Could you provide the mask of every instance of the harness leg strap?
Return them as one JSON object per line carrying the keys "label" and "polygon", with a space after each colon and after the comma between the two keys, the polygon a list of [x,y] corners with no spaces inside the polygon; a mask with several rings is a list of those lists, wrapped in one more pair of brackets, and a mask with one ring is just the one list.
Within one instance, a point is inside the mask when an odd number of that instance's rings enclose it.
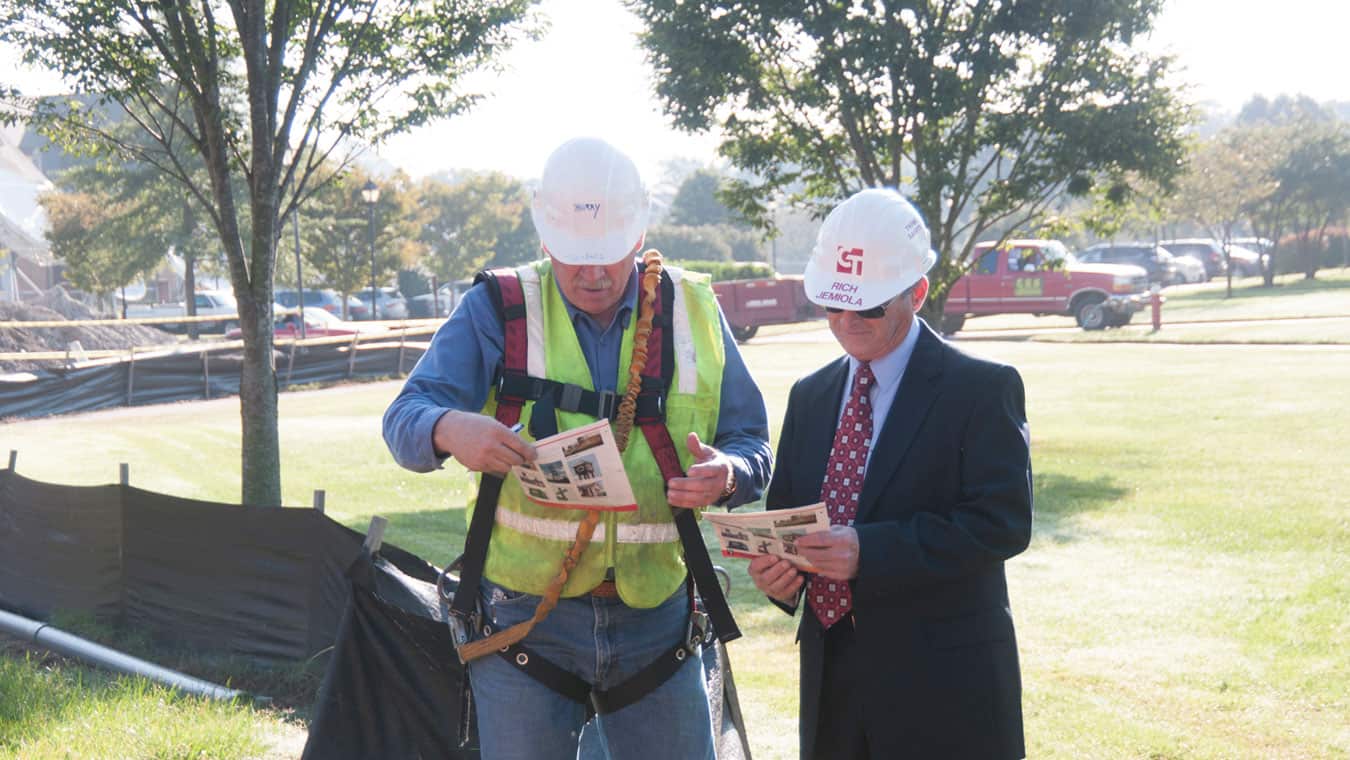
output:
{"label": "harness leg strap", "polygon": [[689,659],[697,656],[707,635],[707,616],[695,610],[691,615],[683,638],[655,660],[622,682],[607,690],[596,689],[582,678],[538,655],[522,644],[517,643],[499,650],[498,656],[538,682],[569,700],[589,706],[590,711],[603,715],[615,712],[637,702],[674,676]]}
{"label": "harness leg strap", "polygon": [[684,639],[641,670],[608,690],[592,690],[591,703],[597,713],[602,715],[618,711],[640,700],[676,674],[690,659],[697,657],[705,634],[707,617],[704,613],[695,611],[691,614]]}
{"label": "harness leg strap", "polygon": [[543,685],[570,700],[582,704],[589,705],[592,686],[584,679],[540,656],[522,644],[516,643],[497,651],[498,656]]}

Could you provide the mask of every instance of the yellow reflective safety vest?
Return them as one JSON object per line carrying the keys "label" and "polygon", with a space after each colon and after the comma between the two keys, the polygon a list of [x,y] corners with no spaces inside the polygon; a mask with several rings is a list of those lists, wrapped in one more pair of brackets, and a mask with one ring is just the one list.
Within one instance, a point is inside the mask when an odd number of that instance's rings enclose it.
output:
{"label": "yellow reflective safety vest", "polygon": [[[630,608],[655,608],[679,588],[686,575],[678,533],[666,497],[663,477],[641,430],[635,424],[622,459],[638,505],[637,511],[604,513],[591,542],[563,588],[562,597],[580,596],[604,580],[607,567],[614,567],[618,594]],[[695,431],[704,442],[711,442],[716,434],[725,353],[716,299],[707,275],[665,267],[675,286],[670,322],[673,333],[675,364],[665,406],[665,421],[684,470],[693,463],[684,440]],[[538,505],[525,497],[515,475],[509,475],[501,490],[483,575],[494,583],[521,592],[542,596],[559,570],[563,555],[572,544],[584,511]],[[577,385],[594,392],[591,375],[548,259],[516,269],[523,293],[528,337],[527,373],[531,376]],[[623,334],[620,351],[618,392],[621,396],[626,387],[638,316],[634,311]],[[557,410],[557,430],[564,431],[595,422],[588,414]],[[534,402],[526,401],[519,418],[528,432]],[[481,413],[493,416],[497,406],[495,389]]]}

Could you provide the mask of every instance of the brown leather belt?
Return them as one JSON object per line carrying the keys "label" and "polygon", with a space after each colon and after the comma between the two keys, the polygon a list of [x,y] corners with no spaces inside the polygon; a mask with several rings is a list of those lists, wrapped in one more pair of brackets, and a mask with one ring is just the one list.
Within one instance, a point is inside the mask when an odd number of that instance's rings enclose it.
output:
{"label": "brown leather belt", "polygon": [[592,596],[607,598],[616,597],[618,594],[615,582],[611,580],[605,580],[590,590],[588,594]]}

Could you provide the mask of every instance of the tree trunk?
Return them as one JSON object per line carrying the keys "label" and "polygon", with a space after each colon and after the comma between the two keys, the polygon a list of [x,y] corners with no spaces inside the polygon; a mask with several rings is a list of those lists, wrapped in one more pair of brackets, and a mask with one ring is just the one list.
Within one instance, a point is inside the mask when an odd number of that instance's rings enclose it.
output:
{"label": "tree trunk", "polygon": [[1227,229],[1222,236],[1222,247],[1227,270],[1226,273],[1226,293],[1225,298],[1232,298],[1232,292],[1233,268],[1231,256],[1231,237]]}
{"label": "tree trunk", "polygon": [[[278,425],[278,389],[274,364],[273,305],[273,273],[279,239],[278,213],[280,202],[277,165],[255,154],[251,209],[250,275],[244,298],[239,299],[240,322],[248,324],[253,333],[251,342],[246,337],[245,370],[241,376],[241,411],[243,415],[242,488],[244,504],[281,506],[281,485]],[[263,148],[255,132],[255,151]]]}
{"label": "tree trunk", "polygon": [[245,311],[259,311],[253,308],[246,309],[240,302],[240,324],[245,338],[244,357],[240,381],[242,503],[256,506],[279,506],[281,502],[279,435],[277,430],[278,400],[270,316],[265,320],[255,314],[245,315]]}
{"label": "tree trunk", "polygon": [[1310,280],[1314,278],[1313,254],[1311,241],[1312,231],[1312,221],[1304,224],[1297,234],[1296,246],[1297,246],[1298,263],[1303,271],[1306,279]]}
{"label": "tree trunk", "polygon": [[950,294],[950,286],[939,288],[934,284],[919,311],[919,316],[932,327],[935,331],[942,332],[942,320],[945,308],[945,304]]}
{"label": "tree trunk", "polygon": [[280,452],[278,429],[278,389],[275,370],[272,301],[273,284],[271,275],[277,246],[275,227],[278,198],[274,195],[263,199],[255,194],[253,201],[250,279],[243,293],[237,293],[239,319],[245,338],[244,364],[241,372],[240,391],[242,423],[242,503],[263,506],[281,506]]}

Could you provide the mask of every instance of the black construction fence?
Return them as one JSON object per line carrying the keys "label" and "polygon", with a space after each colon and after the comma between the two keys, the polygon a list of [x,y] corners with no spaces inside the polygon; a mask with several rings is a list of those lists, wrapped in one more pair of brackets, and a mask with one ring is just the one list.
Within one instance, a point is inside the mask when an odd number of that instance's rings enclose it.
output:
{"label": "black construction fence", "polygon": [[40,482],[6,469],[0,471],[0,607],[43,620],[58,611],[87,613],[207,652],[235,654],[275,661],[300,661],[333,645],[350,588],[345,572],[360,552],[363,536],[312,508],[253,507],[173,497],[127,485],[71,486]]}
{"label": "black construction fence", "polygon": [[[243,356],[240,342],[236,341],[159,350],[128,351],[125,355],[36,370],[0,375],[0,419],[37,417],[118,407],[215,398],[238,394]],[[281,343],[273,354],[279,387],[362,378],[400,376],[411,370],[428,345],[427,338],[435,327],[413,327],[394,331]]]}
{"label": "black construction fence", "polygon": [[[12,454],[9,468],[0,470],[0,609],[43,620],[58,611],[91,613],[206,654],[240,655],[275,662],[294,662],[325,654],[328,667],[312,714],[305,759],[415,758],[478,759],[465,673],[455,654],[436,586],[439,570],[396,546],[381,542],[373,555],[362,545],[366,537],[330,519],[319,508],[257,507],[173,497],[126,485],[70,486],[46,483],[18,475]],[[719,760],[750,758],[735,686],[725,649],[713,639],[705,648],[703,664],[713,710]]]}

